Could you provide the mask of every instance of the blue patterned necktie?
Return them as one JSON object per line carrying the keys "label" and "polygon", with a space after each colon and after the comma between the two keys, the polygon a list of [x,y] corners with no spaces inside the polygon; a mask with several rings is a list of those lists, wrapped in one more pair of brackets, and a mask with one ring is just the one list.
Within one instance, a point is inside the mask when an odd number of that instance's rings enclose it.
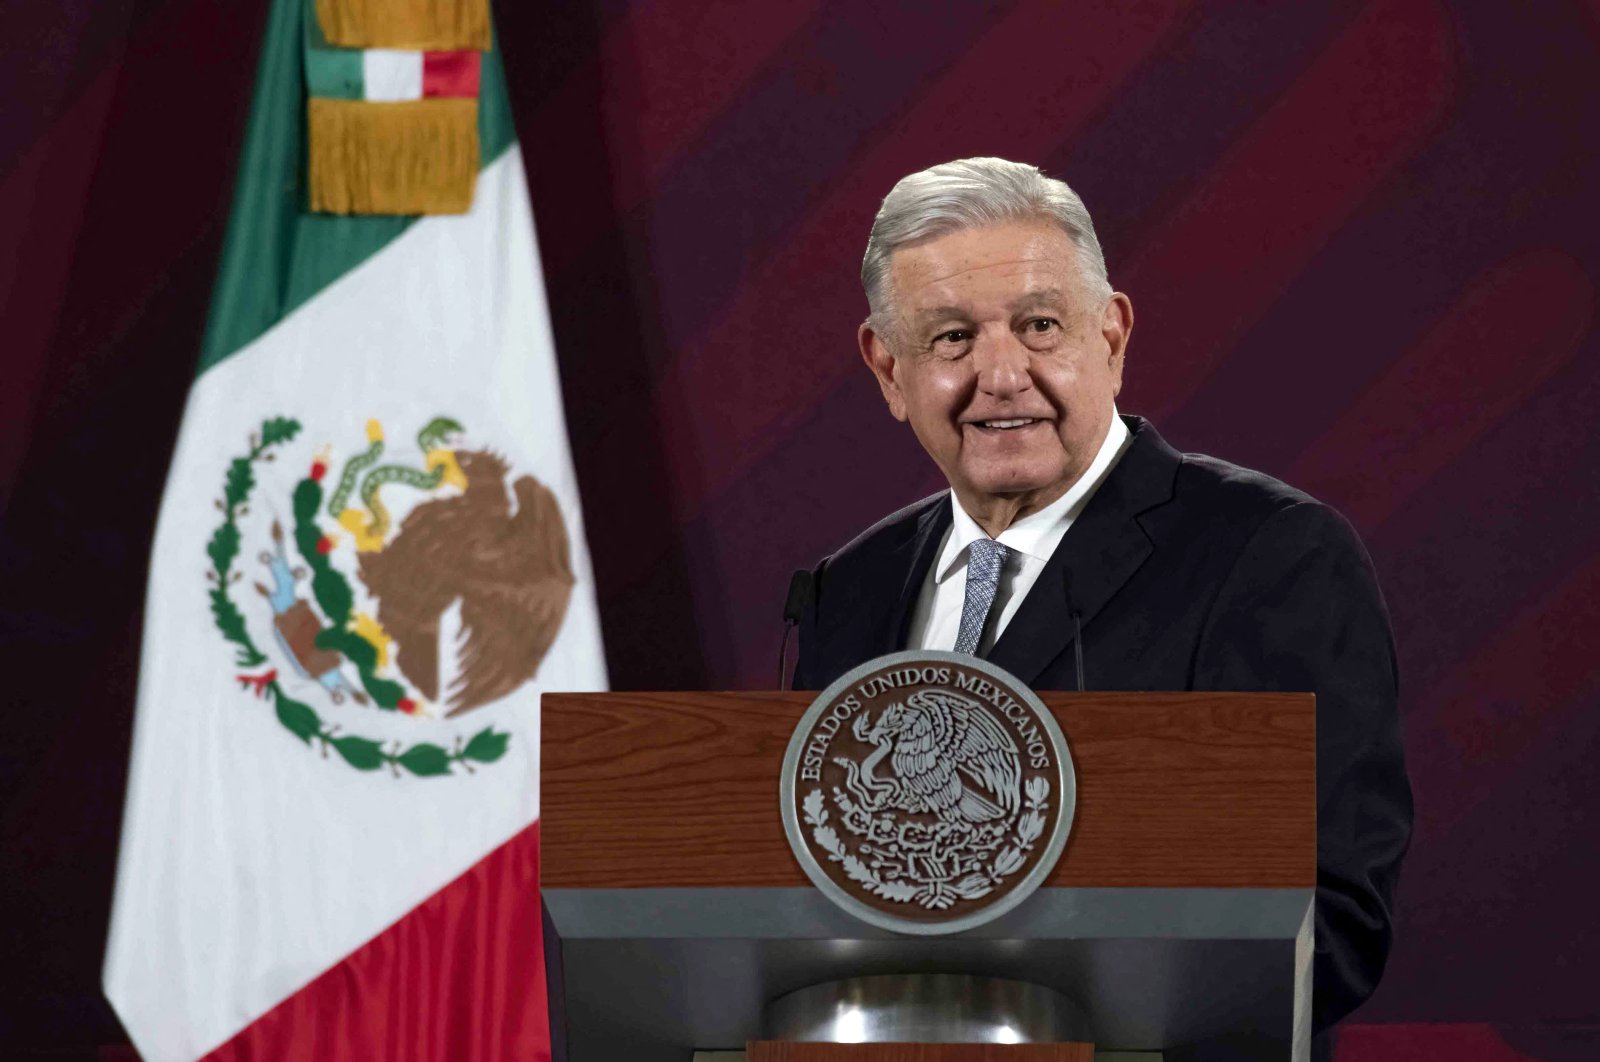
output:
{"label": "blue patterned necktie", "polygon": [[1006,547],[991,539],[983,538],[970,543],[967,566],[965,596],[955,651],[959,653],[975,654],[981,639],[989,613],[995,597],[1001,570],[1008,552]]}

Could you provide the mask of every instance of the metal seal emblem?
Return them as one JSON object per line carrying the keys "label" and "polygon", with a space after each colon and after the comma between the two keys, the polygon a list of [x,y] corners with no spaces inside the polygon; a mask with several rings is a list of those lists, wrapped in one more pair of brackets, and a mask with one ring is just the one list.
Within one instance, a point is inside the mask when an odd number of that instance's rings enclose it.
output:
{"label": "metal seal emblem", "polygon": [[792,850],[814,884],[837,905],[870,924],[905,934],[934,935],[962,932],[995,919],[1023,902],[1051,872],[1067,841],[1075,810],[1076,782],[1067,742],[1054,718],[1028,686],[1000,668],[970,655],[933,651],[907,651],[874,658],[842,676],[815,698],[791,737],[780,780],[781,813]]}

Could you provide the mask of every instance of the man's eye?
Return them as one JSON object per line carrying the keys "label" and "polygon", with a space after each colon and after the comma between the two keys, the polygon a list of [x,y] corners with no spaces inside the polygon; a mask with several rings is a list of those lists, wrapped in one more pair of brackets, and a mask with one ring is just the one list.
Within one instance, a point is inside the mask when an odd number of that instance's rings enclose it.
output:
{"label": "man's eye", "polygon": [[939,333],[933,337],[930,347],[930,351],[943,357],[956,358],[964,355],[970,345],[972,336],[969,331],[961,329],[955,329]]}
{"label": "man's eye", "polygon": [[1038,334],[1044,334],[1059,328],[1060,324],[1055,318],[1031,318],[1024,327],[1029,331]]}

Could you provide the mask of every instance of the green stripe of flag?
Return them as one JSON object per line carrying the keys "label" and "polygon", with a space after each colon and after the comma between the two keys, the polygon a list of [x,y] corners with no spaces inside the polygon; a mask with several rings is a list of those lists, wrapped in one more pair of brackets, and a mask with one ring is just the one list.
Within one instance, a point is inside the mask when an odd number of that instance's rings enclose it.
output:
{"label": "green stripe of flag", "polygon": [[364,98],[364,66],[362,49],[338,48],[328,42],[314,11],[315,0],[305,0],[303,15],[305,50],[305,76],[310,95],[325,98],[358,100]]}
{"label": "green stripe of flag", "polygon": [[[305,20],[309,4],[304,0],[272,0],[233,201],[196,375],[225,360],[405,231],[416,218],[316,215],[307,212]],[[516,140],[498,50],[483,54],[478,116],[481,165],[487,166]],[[350,50],[360,63],[360,50]]]}

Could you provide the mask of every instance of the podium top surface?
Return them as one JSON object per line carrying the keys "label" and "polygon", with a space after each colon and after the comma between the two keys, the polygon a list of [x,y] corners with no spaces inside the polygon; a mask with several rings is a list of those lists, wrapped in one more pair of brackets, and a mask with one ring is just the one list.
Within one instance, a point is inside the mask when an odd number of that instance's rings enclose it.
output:
{"label": "podium top surface", "polygon": [[[1307,693],[1039,693],[1066,734],[1077,774],[1077,813],[1065,852],[1045,888],[1311,888],[1316,878],[1314,697]],[[545,693],[542,702],[541,879],[545,889],[808,887],[810,883],[789,849],[779,811],[779,775],[788,740],[814,693],[612,693]]]}

